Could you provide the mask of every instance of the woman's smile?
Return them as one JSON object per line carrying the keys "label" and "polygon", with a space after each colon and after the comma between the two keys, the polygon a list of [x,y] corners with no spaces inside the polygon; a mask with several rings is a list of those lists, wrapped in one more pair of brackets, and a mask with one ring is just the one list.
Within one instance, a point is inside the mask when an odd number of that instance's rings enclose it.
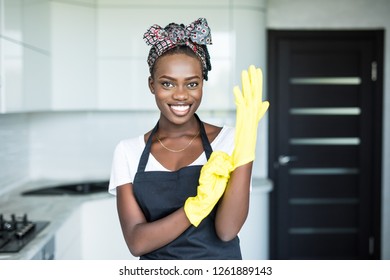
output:
{"label": "woman's smile", "polygon": [[172,113],[178,116],[183,116],[189,113],[191,105],[185,104],[181,105],[169,105],[170,109],[171,109]]}

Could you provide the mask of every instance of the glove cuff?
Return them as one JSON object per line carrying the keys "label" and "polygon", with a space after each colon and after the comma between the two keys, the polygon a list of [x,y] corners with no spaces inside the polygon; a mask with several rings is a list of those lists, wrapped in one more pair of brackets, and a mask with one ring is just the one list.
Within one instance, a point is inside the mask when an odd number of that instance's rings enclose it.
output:
{"label": "glove cuff", "polygon": [[198,226],[203,219],[204,219],[205,215],[201,213],[203,211],[196,211],[196,210],[193,204],[197,202],[195,202],[196,197],[189,197],[185,202],[184,206],[184,210],[187,217],[190,222],[193,226],[198,227]]}

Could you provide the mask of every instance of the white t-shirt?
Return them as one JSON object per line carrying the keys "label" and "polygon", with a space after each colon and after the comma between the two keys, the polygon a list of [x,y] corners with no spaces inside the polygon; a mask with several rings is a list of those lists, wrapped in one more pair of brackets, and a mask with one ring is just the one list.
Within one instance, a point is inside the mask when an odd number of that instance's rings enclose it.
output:
{"label": "white t-shirt", "polygon": [[[144,135],[140,135],[140,136],[120,141],[116,147],[113,158],[109,188],[109,193],[115,195],[116,195],[116,188],[121,185],[128,183],[132,183],[136,174],[140,158],[145,147]],[[223,126],[223,128],[211,144],[213,151],[222,151],[228,153],[230,156],[233,151],[234,147],[234,136],[235,130],[233,127]],[[150,154],[145,170],[146,171],[170,171],[163,166]],[[193,162],[188,166],[197,165],[204,165],[207,160],[204,152]]]}

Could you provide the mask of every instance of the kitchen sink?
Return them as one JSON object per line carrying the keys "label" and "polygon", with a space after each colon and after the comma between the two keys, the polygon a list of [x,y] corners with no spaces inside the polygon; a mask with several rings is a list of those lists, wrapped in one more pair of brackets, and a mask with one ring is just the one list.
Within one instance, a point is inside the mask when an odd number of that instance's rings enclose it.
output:
{"label": "kitchen sink", "polygon": [[39,188],[22,192],[22,195],[80,195],[84,195],[102,192],[107,192],[108,188],[109,181],[95,181],[91,182],[84,182],[69,184],[65,184],[46,187]]}

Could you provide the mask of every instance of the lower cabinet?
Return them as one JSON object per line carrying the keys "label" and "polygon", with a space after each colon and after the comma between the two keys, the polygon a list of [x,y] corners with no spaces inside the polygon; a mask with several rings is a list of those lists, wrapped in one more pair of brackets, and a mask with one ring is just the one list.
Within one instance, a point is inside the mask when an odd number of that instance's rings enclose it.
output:
{"label": "lower cabinet", "polygon": [[127,247],[122,234],[116,209],[116,201],[114,197],[110,198],[85,202],[77,209],[73,213],[57,232],[55,236],[55,259],[62,260],[115,260],[122,259],[126,260],[138,258],[132,256]]}
{"label": "lower cabinet", "polygon": [[250,204],[248,216],[239,234],[242,256],[244,260],[265,260],[269,259],[269,195],[273,187],[272,182],[264,178],[253,178],[252,183],[252,188],[250,196]]}
{"label": "lower cabinet", "polygon": [[72,214],[62,225],[55,235],[55,259],[64,260],[78,260],[82,259],[81,248],[81,212],[79,207]]}
{"label": "lower cabinet", "polygon": [[55,241],[54,236],[53,238],[49,240],[46,244],[32,259],[33,260],[51,260],[55,259]]}
{"label": "lower cabinet", "polygon": [[115,197],[109,197],[111,198],[87,202],[81,206],[81,236],[81,253],[82,259],[94,260],[105,259],[122,259],[126,260],[139,258],[131,255],[123,237],[118,217]]}

